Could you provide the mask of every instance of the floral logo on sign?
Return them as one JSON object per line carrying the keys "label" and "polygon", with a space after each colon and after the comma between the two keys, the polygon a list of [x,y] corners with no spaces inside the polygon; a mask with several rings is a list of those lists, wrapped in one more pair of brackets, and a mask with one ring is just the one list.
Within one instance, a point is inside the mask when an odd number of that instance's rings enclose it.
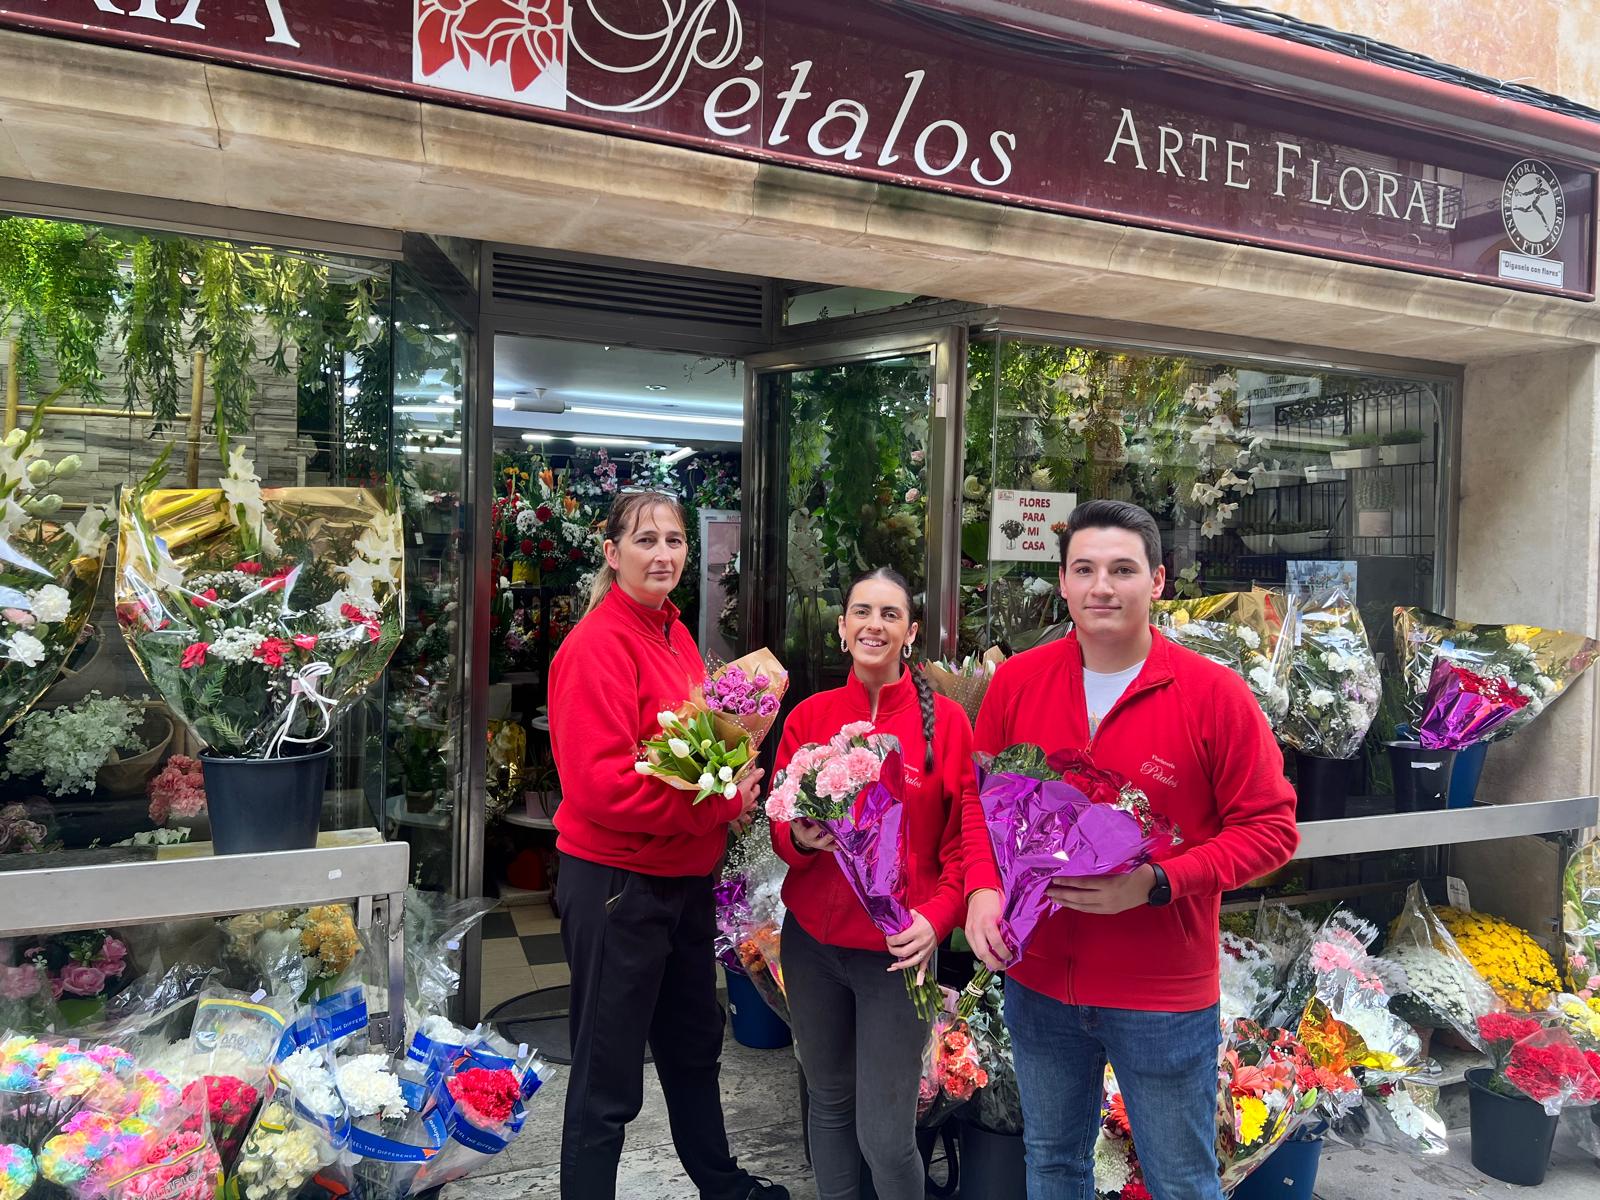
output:
{"label": "floral logo on sign", "polygon": [[567,0],[414,0],[414,80],[483,96],[529,101],[552,107],[565,107],[565,84]]}

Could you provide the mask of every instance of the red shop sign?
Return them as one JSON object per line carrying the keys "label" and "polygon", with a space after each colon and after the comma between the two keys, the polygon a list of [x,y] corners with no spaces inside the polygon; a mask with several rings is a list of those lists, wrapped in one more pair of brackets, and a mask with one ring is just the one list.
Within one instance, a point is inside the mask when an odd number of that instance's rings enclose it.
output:
{"label": "red shop sign", "polygon": [[382,91],[1026,206],[1535,291],[1593,299],[1595,175],[1588,168],[1223,83],[1090,47],[966,25],[869,0],[88,0],[0,0],[0,24],[277,70]]}

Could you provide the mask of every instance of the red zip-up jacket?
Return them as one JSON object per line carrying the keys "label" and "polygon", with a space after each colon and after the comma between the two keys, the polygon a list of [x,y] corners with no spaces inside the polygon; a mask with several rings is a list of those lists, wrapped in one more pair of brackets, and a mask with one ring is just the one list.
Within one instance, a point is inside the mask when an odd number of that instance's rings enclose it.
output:
{"label": "red zip-up jacket", "polygon": [[[941,942],[965,917],[962,822],[983,821],[977,799],[970,723],[960,704],[935,694],[935,769],[931,779],[925,772],[926,741],[915,683],[909,670],[904,670],[898,681],[881,689],[873,732],[893,735],[900,741],[905,777],[907,883],[905,903],[926,917]],[[821,943],[840,947],[884,951],[886,934],[875,926],[845,879],[832,853],[803,851],[793,844],[789,822],[772,822],[773,847],[790,867],[781,892],[786,906],[807,933]],[[782,770],[802,744],[822,744],[852,722],[872,720],[870,698],[864,685],[852,673],[844,687],[807,696],[786,718],[775,765]]]}
{"label": "red zip-up jacket", "polygon": [[1169,1012],[1194,1011],[1219,1001],[1219,895],[1288,862],[1298,844],[1294,792],[1284,776],[1282,755],[1247,684],[1227,669],[1167,640],[1153,628],[1151,650],[1141,672],[1089,737],[1081,654],[1075,634],[1019,655],[1000,666],[985,696],[974,736],[978,750],[993,753],[1017,742],[1032,742],[1049,753],[1062,748],[1087,749],[1097,765],[1122,773],[1149,796],[1153,807],[1177,823],[1183,843],[1158,857],[1175,897],[1164,907],[1141,906],[1110,916],[1061,909],[1042,920],[1020,962],[1007,971],[1018,983],[1069,1004]]}
{"label": "red zip-up jacket", "polygon": [[657,876],[697,876],[712,873],[725,848],[727,826],[743,808],[740,798],[712,797],[693,805],[693,793],[672,788],[662,780],[637,773],[634,766],[642,741],[659,736],[658,712],[679,707],[705,676],[698,648],[670,600],[659,611],[642,606],[614,585],[599,606],[580,621],[556,652],[550,668],[549,707],[552,748],[563,791],[555,816],[559,851],[593,862]]}

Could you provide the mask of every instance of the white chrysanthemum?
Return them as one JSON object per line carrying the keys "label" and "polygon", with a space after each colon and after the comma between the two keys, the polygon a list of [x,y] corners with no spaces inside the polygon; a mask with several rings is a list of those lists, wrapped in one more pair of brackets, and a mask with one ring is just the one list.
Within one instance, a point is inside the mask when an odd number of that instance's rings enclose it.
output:
{"label": "white chrysanthemum", "polygon": [[1413,1139],[1421,1139],[1427,1131],[1427,1118],[1425,1113],[1415,1102],[1408,1091],[1403,1087],[1397,1087],[1384,1100],[1390,1114],[1402,1134]]}
{"label": "white chrysanthemum", "polygon": [[1335,695],[1327,689],[1317,688],[1311,690],[1306,698],[1308,706],[1315,709],[1324,709],[1335,701]]}
{"label": "white chrysanthemum", "polygon": [[45,646],[39,639],[24,631],[19,630],[12,634],[7,644],[7,658],[29,668],[39,665],[45,654]]}
{"label": "white chrysanthemum", "polygon": [[404,1118],[410,1110],[401,1090],[399,1080],[388,1068],[387,1056],[380,1054],[364,1054],[342,1061],[338,1067],[338,1089],[353,1117],[380,1115],[387,1119]]}
{"label": "white chrysanthemum", "polygon": [[1133,1178],[1125,1144],[1121,1140],[1108,1138],[1102,1131],[1094,1148],[1094,1178],[1096,1191],[1102,1194],[1114,1194],[1123,1190]]}
{"label": "white chrysanthemum", "polygon": [[1238,637],[1252,650],[1256,650],[1260,647],[1261,641],[1259,633],[1255,629],[1241,624],[1237,629]]}
{"label": "white chrysanthemum", "polygon": [[1250,683],[1260,692],[1265,693],[1272,690],[1274,681],[1272,673],[1267,666],[1256,666],[1249,671],[1248,676]]}
{"label": "white chrysanthemum", "polygon": [[64,620],[70,615],[71,601],[69,593],[63,588],[54,584],[50,584],[29,593],[30,608],[36,619],[42,623],[55,623]]}
{"label": "white chrysanthemum", "polygon": [[291,1054],[276,1067],[277,1074],[289,1087],[300,1104],[314,1112],[330,1115],[339,1110],[339,1100],[333,1077],[327,1068],[321,1055],[312,1047],[302,1047]]}
{"label": "white chrysanthemum", "polygon": [[1559,684],[1551,677],[1541,674],[1535,678],[1534,683],[1544,696],[1553,696],[1559,689]]}

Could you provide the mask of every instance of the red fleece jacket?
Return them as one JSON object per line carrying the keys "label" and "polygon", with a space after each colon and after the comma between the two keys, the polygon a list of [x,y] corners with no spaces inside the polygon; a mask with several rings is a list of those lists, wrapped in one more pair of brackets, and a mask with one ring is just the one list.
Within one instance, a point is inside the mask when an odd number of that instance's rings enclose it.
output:
{"label": "red fleece jacket", "polygon": [[[905,773],[907,884],[905,903],[926,917],[941,942],[964,918],[962,833],[963,821],[982,823],[972,759],[972,731],[963,708],[946,697],[935,695],[935,770],[931,778],[924,772],[926,747],[921,711],[912,674],[904,670],[899,680],[881,690],[874,731],[899,738]],[[807,933],[821,943],[848,948],[885,951],[885,934],[873,924],[830,853],[801,851],[792,841],[789,822],[772,823],[774,848],[789,866],[782,893],[785,904]],[[848,723],[872,720],[869,694],[852,673],[844,687],[815,694],[802,701],[785,721],[775,766],[780,771],[802,745],[827,741]]]}
{"label": "red fleece jacket", "polygon": [[693,795],[633,769],[641,742],[658,735],[657,713],[680,706],[704,677],[704,667],[696,645],[670,601],[660,611],[643,607],[615,585],[597,609],[583,618],[558,649],[551,665],[549,693],[551,743],[564,795],[555,815],[558,850],[593,862],[657,876],[697,876],[711,873],[725,849],[727,826],[743,807],[739,798],[712,797],[693,805]]}
{"label": "red fleece jacket", "polygon": [[1087,749],[1097,765],[1120,772],[1145,791],[1156,810],[1175,820],[1183,841],[1170,854],[1159,856],[1175,898],[1164,907],[1142,906],[1110,916],[1059,910],[1043,920],[1019,963],[1007,971],[1017,982],[1070,1004],[1170,1012],[1193,1011],[1218,1002],[1219,895],[1288,862],[1298,844],[1294,793],[1284,776],[1282,755],[1249,688],[1237,675],[1187,649],[1174,645],[1152,628],[1152,648],[1141,672],[1089,737],[1081,654],[1075,634],[1020,655],[1001,665],[985,697],[974,736],[978,750],[992,753],[1018,742],[1032,742],[1049,753],[1062,748]]}

